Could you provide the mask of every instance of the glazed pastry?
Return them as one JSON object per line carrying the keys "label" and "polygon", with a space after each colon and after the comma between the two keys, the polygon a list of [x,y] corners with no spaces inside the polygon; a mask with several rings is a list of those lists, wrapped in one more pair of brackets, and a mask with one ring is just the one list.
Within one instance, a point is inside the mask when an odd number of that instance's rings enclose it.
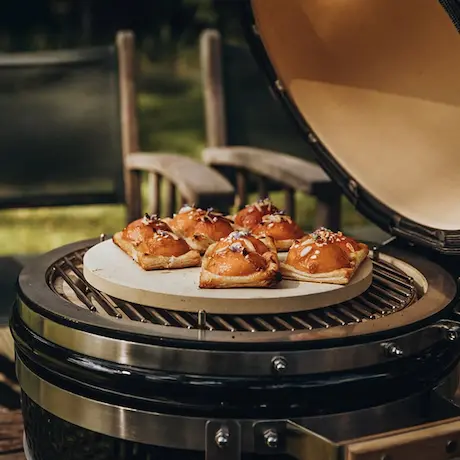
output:
{"label": "glazed pastry", "polygon": [[115,234],[111,240],[133,259],[145,270],[170,269],[174,269],[199,266],[201,262],[200,252],[192,250],[184,239],[174,234],[169,226],[155,215],[149,216],[147,213],[143,218],[130,223],[124,230]]}
{"label": "glazed pastry", "polygon": [[259,200],[256,202],[247,206],[239,211],[234,217],[233,219],[236,227],[243,229],[251,230],[259,224],[264,216],[279,211],[271,202],[268,198],[267,199]]}
{"label": "glazed pastry", "polygon": [[262,217],[262,221],[251,231],[257,236],[268,236],[274,239],[277,250],[282,251],[287,251],[295,241],[303,237],[305,232],[294,222],[292,218],[280,212],[277,212],[272,214],[268,214]]}
{"label": "glazed pastry", "polygon": [[366,258],[369,251],[367,245],[357,242],[351,238],[344,236],[341,232],[335,233],[322,227],[313,233],[306,236],[292,245],[288,253],[285,263],[281,264],[283,278],[304,281],[337,284],[347,284],[350,280],[360,265]]}
{"label": "glazed pastry", "polygon": [[203,258],[200,276],[199,288],[234,288],[243,287],[262,288],[275,286],[281,279],[279,263],[275,247],[271,238],[258,238],[246,231],[238,231],[232,233],[227,237],[211,245],[207,250]]}
{"label": "glazed pastry", "polygon": [[211,244],[221,239],[226,237],[234,230],[230,220],[225,217],[211,208],[204,210],[186,205],[180,209],[178,213],[172,217],[174,218],[164,219],[176,234],[184,238],[191,248],[198,250],[202,255]]}

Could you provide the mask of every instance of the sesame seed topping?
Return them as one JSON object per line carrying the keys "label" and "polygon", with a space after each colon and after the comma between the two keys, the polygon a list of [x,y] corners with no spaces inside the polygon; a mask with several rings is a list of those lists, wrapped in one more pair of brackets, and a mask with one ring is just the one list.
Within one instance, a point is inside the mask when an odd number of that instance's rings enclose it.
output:
{"label": "sesame seed topping", "polygon": [[159,220],[157,215],[156,214],[152,214],[150,215],[147,213],[145,213],[142,219],[142,223],[145,225],[149,225]]}
{"label": "sesame seed topping", "polygon": [[241,231],[236,231],[229,234],[227,238],[224,240],[229,241],[230,241],[238,239],[243,238],[250,236],[250,232],[245,230],[239,230]]}
{"label": "sesame seed topping", "polygon": [[318,246],[321,245],[343,241],[346,239],[341,232],[336,233],[324,227],[321,227],[311,234],[311,236],[316,242]]}
{"label": "sesame seed topping", "polygon": [[178,214],[182,214],[187,213],[194,210],[195,209],[194,207],[187,204],[184,204],[178,212]]}
{"label": "sesame seed topping", "polygon": [[238,253],[242,253],[244,249],[243,245],[239,242],[234,242],[236,243],[233,243],[229,246],[229,250],[232,252]]}
{"label": "sesame seed topping", "polygon": [[346,244],[347,250],[348,248],[350,252],[355,252],[355,250],[353,246],[348,242]]}
{"label": "sesame seed topping", "polygon": [[292,218],[280,212],[274,212],[276,213],[268,214],[262,217],[262,222],[263,224],[268,223],[280,223],[285,222],[292,223]]}

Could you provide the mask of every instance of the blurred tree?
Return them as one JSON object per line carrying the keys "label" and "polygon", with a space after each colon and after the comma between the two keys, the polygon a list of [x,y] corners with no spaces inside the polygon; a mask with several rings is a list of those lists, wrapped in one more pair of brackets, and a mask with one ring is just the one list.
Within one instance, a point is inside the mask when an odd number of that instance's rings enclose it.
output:
{"label": "blurred tree", "polygon": [[176,62],[179,48],[190,45],[195,45],[199,34],[203,28],[215,26],[216,17],[212,0],[17,0],[0,2],[0,36],[4,38],[2,45],[3,51],[14,51],[62,47],[72,47],[110,43],[118,29],[131,29],[135,31],[139,44],[150,59]]}
{"label": "blurred tree", "polygon": [[231,41],[240,43],[244,42],[243,35],[243,31],[241,21],[241,15],[242,11],[241,4],[241,0],[212,0],[212,8],[216,18],[215,22],[218,29],[225,38],[226,41]]}

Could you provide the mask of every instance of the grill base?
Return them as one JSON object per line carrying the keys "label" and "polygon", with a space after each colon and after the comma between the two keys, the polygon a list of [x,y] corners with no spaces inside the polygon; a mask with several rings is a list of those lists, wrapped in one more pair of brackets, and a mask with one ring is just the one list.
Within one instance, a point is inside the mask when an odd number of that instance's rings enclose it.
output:
{"label": "grill base", "polygon": [[[34,402],[23,392],[22,397],[22,404],[25,428],[24,445],[27,460],[178,460],[204,460],[208,458],[204,452],[159,447],[118,439],[91,431],[70,423],[49,413]],[[439,397],[435,397],[425,401],[423,410],[413,410],[422,405],[402,403],[407,408],[412,407],[412,414],[406,414],[406,426],[412,426],[459,415],[460,410]],[[291,456],[279,453],[271,455],[247,453],[234,457],[227,457],[232,460],[294,460]],[[386,431],[400,428],[396,419],[391,417],[374,417],[372,421],[375,427],[386,427]],[[316,422],[316,426],[307,427],[317,432],[322,431],[326,434],[334,428],[329,425],[328,419]],[[345,420],[344,425],[345,431],[354,438],[364,426],[358,427],[353,424],[345,427],[351,420]]]}
{"label": "grill base", "polygon": [[[276,459],[287,452],[288,434],[287,419],[333,442],[342,442],[420,425],[430,422],[448,419],[460,415],[460,410],[444,398],[451,399],[458,384],[457,366],[445,377],[422,392],[402,399],[396,399],[385,404],[343,413],[292,418],[288,416],[288,407],[284,416],[276,420],[271,418],[237,419],[221,416],[218,412],[206,418],[189,417],[185,413],[172,416],[140,409],[134,410],[124,406],[102,403],[94,397],[90,398],[59,386],[65,385],[65,379],[56,380],[54,384],[49,384],[30,371],[18,360],[17,364],[18,376],[23,391],[22,406],[25,429],[31,452],[35,460],[51,460],[65,458],[70,460],[103,459],[107,460],[194,459],[203,458],[202,452],[215,447],[214,439],[221,426],[229,426],[232,438],[240,447],[243,456],[232,456],[227,460],[259,459],[259,455],[268,454],[263,437],[267,427],[276,429],[279,433],[280,444],[276,450]],[[208,456],[208,460],[216,459]]]}
{"label": "grill base", "polygon": [[[162,460],[205,460],[205,454],[201,452],[162,448],[118,439],[90,431],[67,422],[47,412],[31,400],[27,395],[22,393],[22,402],[25,430],[25,443],[27,460]],[[284,455],[268,455],[247,454],[242,456],[240,460],[291,460],[291,457]]]}

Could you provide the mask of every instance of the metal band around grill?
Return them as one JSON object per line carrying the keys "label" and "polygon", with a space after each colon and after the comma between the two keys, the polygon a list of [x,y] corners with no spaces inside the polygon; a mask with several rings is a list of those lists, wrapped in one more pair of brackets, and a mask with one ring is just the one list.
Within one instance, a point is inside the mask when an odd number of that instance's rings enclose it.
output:
{"label": "metal band around grill", "polygon": [[[17,358],[16,367],[18,379],[22,389],[28,397],[44,410],[61,419],[82,428],[115,438],[161,447],[200,451],[208,451],[211,445],[219,444],[219,434],[238,437],[234,441],[241,452],[266,454],[282,453],[285,446],[286,423],[293,423],[303,426],[307,424],[312,428],[321,424],[333,424],[340,432],[344,431],[350,434],[350,426],[354,429],[368,425],[373,425],[376,420],[391,420],[398,417],[409,422],[408,415],[416,413],[423,399],[423,395],[415,395],[403,400],[358,411],[314,417],[293,419],[288,422],[284,420],[229,420],[186,417],[143,411],[97,401],[68,391],[48,382],[30,370],[21,360]],[[268,433],[275,433],[278,438],[277,446],[270,447]]]}
{"label": "metal band around grill", "polygon": [[[19,308],[20,315],[27,327],[40,336],[59,346],[87,356],[125,365],[130,365],[143,368],[188,374],[250,376],[272,375],[280,370],[286,375],[301,375],[357,369],[400,358],[419,354],[437,342],[458,337],[458,326],[454,323],[442,321],[409,334],[400,336],[389,342],[372,342],[360,345],[322,349],[287,351],[282,354],[262,351],[246,352],[217,351],[187,348],[176,348],[125,341],[70,328],[54,322],[29,309],[24,303],[20,303]],[[281,359],[284,364],[281,369],[277,364]]]}

